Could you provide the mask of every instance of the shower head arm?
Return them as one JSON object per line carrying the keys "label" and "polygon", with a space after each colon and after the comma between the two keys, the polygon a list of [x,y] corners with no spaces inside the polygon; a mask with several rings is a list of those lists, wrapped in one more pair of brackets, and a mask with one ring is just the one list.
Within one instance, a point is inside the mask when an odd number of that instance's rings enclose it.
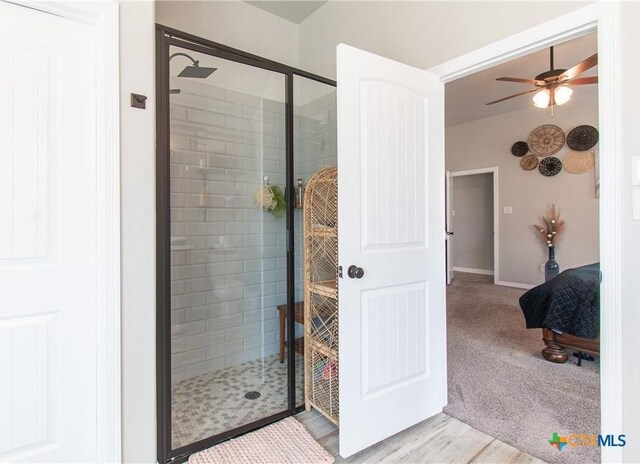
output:
{"label": "shower head arm", "polygon": [[196,60],[192,58],[192,57],[185,53],[179,52],[178,52],[171,55],[170,54],[169,61],[171,61],[174,57],[178,56],[182,56],[186,57],[192,61],[193,62],[194,66],[198,67],[199,63],[200,62]]}

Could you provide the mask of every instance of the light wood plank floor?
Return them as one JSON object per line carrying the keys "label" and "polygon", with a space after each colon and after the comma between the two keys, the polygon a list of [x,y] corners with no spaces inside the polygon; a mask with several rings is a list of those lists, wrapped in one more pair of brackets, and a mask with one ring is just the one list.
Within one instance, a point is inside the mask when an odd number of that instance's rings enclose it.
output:
{"label": "light wood plank floor", "polygon": [[456,419],[442,413],[397,434],[350,457],[346,460],[339,456],[339,429],[315,410],[303,412],[294,417],[304,424],[311,434],[327,451],[335,456],[337,463],[398,463],[407,464],[448,463],[462,464],[466,463],[533,464],[544,464],[544,462],[505,443],[483,433]]}

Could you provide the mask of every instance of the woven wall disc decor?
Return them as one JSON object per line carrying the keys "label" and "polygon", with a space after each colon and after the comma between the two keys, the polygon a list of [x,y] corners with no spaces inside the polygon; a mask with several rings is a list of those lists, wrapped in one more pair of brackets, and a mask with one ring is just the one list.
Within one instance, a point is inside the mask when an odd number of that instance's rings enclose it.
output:
{"label": "woven wall disc decor", "polygon": [[567,144],[572,150],[579,151],[586,151],[594,147],[598,143],[599,137],[598,131],[595,127],[588,125],[582,125],[576,127],[569,132],[567,136]]}
{"label": "woven wall disc decor", "polygon": [[530,171],[535,169],[538,165],[538,158],[534,155],[530,154],[525,156],[521,158],[520,163],[521,168],[526,171]]}
{"label": "woven wall disc decor", "polygon": [[526,142],[522,141],[517,141],[519,142],[514,143],[512,147],[511,148],[511,152],[514,156],[521,157],[527,154],[529,150],[529,148]]}
{"label": "woven wall disc decor", "polygon": [[539,172],[545,176],[554,176],[558,174],[562,168],[562,162],[558,158],[554,157],[548,157],[539,162]]}
{"label": "woven wall disc decor", "polygon": [[578,151],[569,151],[563,161],[563,166],[566,171],[572,174],[582,174],[590,171],[595,165],[595,155],[593,151],[580,152]]}
{"label": "woven wall disc decor", "polygon": [[544,157],[552,155],[558,152],[565,145],[565,135],[561,128],[555,125],[547,124],[538,127],[532,131],[528,138],[528,145],[530,150],[535,154],[541,157]]}

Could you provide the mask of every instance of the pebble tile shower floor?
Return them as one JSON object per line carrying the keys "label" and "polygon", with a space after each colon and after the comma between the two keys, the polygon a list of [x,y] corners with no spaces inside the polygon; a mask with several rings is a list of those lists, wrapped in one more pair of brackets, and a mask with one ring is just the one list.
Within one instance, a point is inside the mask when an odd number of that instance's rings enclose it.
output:
{"label": "pebble tile shower floor", "polygon": [[[283,411],[287,410],[287,363],[280,363],[277,355],[267,357],[202,375],[172,385],[172,447],[175,449],[247,424]],[[298,404],[303,404],[303,359],[296,354],[296,399]],[[256,399],[246,399],[245,394],[251,391],[258,391],[261,395]]]}

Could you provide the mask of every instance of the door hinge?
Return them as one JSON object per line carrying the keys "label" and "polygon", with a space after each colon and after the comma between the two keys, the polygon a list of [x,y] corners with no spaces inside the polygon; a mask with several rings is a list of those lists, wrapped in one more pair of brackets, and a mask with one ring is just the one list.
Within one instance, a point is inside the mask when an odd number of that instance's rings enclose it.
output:
{"label": "door hinge", "polygon": [[339,278],[343,278],[343,270],[342,266],[338,266],[338,276]]}

